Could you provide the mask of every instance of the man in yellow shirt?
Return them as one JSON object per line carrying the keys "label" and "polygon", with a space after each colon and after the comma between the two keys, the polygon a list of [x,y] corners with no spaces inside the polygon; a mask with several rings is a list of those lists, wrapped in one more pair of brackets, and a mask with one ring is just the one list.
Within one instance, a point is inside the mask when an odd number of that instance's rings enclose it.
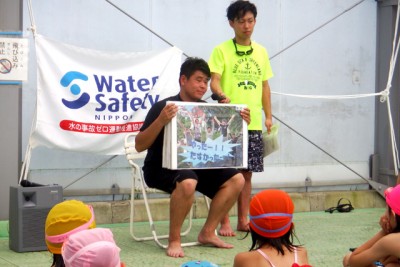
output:
{"label": "man in yellow shirt", "polygon": [[[267,51],[263,46],[251,40],[251,37],[256,23],[257,9],[255,5],[249,1],[239,0],[234,2],[228,7],[227,12],[228,21],[234,32],[235,37],[220,44],[214,48],[209,60],[209,64],[211,71],[211,81],[210,86],[212,91],[219,99],[219,103],[247,104],[250,111],[251,121],[248,127],[249,133],[248,160],[248,169],[241,170],[245,179],[245,185],[238,199],[238,221],[237,230],[242,231],[248,231],[249,229],[247,218],[252,187],[251,184],[252,172],[263,172],[263,168],[262,117],[262,109],[265,115],[265,126],[270,133],[272,123],[271,102],[270,89],[268,81],[273,75],[270,64]],[[235,235],[230,225],[228,216],[222,221],[219,234],[225,236],[231,236]]]}

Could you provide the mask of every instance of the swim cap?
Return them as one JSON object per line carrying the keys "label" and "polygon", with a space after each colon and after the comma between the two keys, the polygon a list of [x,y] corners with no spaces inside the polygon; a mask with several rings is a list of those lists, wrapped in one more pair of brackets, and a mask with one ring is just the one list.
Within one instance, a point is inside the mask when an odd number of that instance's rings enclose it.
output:
{"label": "swim cap", "polygon": [[66,267],[121,267],[120,256],[120,249],[116,244],[114,240],[113,235],[110,229],[102,228],[94,228],[80,231],[69,236],[62,246],[62,255]]}
{"label": "swim cap", "polygon": [[250,226],[253,231],[262,236],[269,238],[276,238],[282,236],[288,232],[292,225],[292,220],[294,209],[293,203],[289,195],[285,191],[274,189],[262,191],[253,196],[250,205]]}
{"label": "swim cap", "polygon": [[385,190],[385,196],[387,205],[398,215],[400,215],[400,185],[398,185],[394,187],[390,187]]}
{"label": "swim cap", "polygon": [[69,235],[82,230],[96,227],[95,218],[92,207],[83,203],[82,201],[74,200],[67,200],[55,205],[49,212],[46,219],[45,228],[45,237],[48,250],[54,254],[61,254],[62,243],[67,239]]}

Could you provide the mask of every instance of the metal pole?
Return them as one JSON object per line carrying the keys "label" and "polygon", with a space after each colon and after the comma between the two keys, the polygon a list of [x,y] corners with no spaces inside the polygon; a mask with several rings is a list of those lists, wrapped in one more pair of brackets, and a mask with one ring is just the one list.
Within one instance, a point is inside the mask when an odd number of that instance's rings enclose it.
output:
{"label": "metal pole", "polygon": [[[10,187],[18,184],[19,175],[21,164],[21,127],[22,95],[21,82],[3,81],[0,84],[0,121],[1,125],[0,138],[0,179],[1,183],[0,192],[0,220],[8,220],[9,216],[9,201]],[[12,0],[0,1],[0,28],[3,34],[0,37],[11,37],[15,38],[22,35],[22,0],[18,1]]]}

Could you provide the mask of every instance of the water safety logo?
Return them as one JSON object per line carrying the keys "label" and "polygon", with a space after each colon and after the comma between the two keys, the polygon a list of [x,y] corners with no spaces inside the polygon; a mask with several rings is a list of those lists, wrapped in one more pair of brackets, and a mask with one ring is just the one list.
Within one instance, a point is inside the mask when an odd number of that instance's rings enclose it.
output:
{"label": "water safety logo", "polygon": [[[158,75],[150,78],[143,77],[137,78],[129,76],[125,79],[115,78],[111,75],[106,76],[93,74],[93,80],[96,85],[86,92],[80,86],[90,87],[89,76],[79,71],[67,71],[60,80],[62,90],[69,90],[70,96],[61,97],[62,104],[69,109],[77,110],[82,108],[91,101],[98,104],[94,109],[94,119],[85,122],[77,120],[64,119],[59,122],[60,128],[67,131],[81,132],[97,134],[112,134],[138,131],[143,123],[143,120],[132,122],[135,112],[141,109],[146,110],[159,100],[159,95],[149,95],[150,90],[157,80]],[[104,121],[99,123],[94,121]],[[109,122],[114,121],[114,123]]]}
{"label": "water safety logo", "polygon": [[73,96],[77,96],[77,98],[73,100],[62,99],[62,103],[67,107],[71,109],[77,109],[81,108],[87,104],[90,100],[90,95],[84,91],[81,95],[81,89],[79,85],[75,83],[73,83],[77,80],[87,81],[88,80],[88,76],[80,72],[76,71],[69,71],[61,78],[60,83],[63,87],[68,88]]}

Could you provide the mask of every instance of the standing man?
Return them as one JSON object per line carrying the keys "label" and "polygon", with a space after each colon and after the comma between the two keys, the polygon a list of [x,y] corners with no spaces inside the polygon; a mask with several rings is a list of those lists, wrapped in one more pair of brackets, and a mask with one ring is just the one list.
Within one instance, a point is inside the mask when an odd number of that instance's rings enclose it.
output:
{"label": "standing man", "polygon": [[[198,236],[198,241],[203,244],[207,244],[221,248],[232,248],[233,246],[220,239],[215,233],[219,223],[235,203],[244,184],[244,180],[242,174],[234,168],[216,169],[195,169],[170,170],[162,167],[162,152],[163,142],[168,140],[164,140],[164,128],[177,113],[178,108],[175,104],[166,102],[168,101],[203,102],[201,99],[206,92],[210,76],[210,70],[205,60],[197,58],[187,58],[181,67],[179,80],[180,88],[179,94],[165,99],[154,104],[148,112],[142,127],[135,140],[135,147],[138,152],[148,150],[143,169],[145,182],[148,186],[171,193],[170,206],[170,218],[168,246],[166,252],[169,257],[184,257],[180,236],[182,225],[193,203],[196,190],[212,199],[208,215],[204,225]],[[243,109],[240,114],[245,121],[249,123],[249,109]]]}
{"label": "standing man", "polygon": [[[211,82],[210,86],[212,91],[219,99],[219,103],[247,104],[250,110],[251,121],[248,127],[249,132],[248,163],[248,169],[242,170],[245,180],[245,185],[238,199],[238,220],[237,231],[249,231],[248,219],[247,218],[252,188],[251,184],[252,172],[263,172],[262,114],[263,109],[265,116],[265,126],[270,133],[272,123],[271,102],[270,89],[268,81],[273,75],[266,49],[259,44],[251,40],[251,37],[256,23],[257,9],[255,5],[249,1],[237,0],[230,5],[227,9],[227,17],[230,25],[234,32],[234,38],[226,41],[215,47],[210,57],[209,64],[211,72]],[[226,216],[221,223],[221,227],[219,231],[219,235],[230,236],[235,235],[229,223],[229,217]]]}

